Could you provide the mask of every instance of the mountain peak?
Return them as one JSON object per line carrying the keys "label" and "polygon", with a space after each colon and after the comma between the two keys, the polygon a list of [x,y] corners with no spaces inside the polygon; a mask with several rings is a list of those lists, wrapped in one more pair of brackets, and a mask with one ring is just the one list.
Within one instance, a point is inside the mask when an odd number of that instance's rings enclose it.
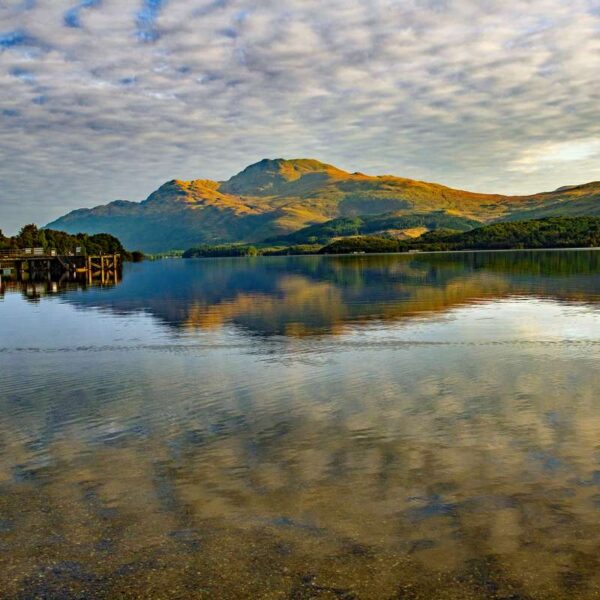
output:
{"label": "mountain peak", "polygon": [[348,176],[348,173],[333,166],[314,159],[285,159],[281,158],[271,159],[266,158],[258,162],[250,165],[227,181],[222,184],[221,191],[228,193],[265,196],[276,195],[288,191],[288,185],[305,177],[321,181],[331,178],[335,179]]}
{"label": "mountain peak", "polygon": [[273,159],[265,158],[246,167],[242,172],[254,170],[270,170],[275,169],[284,172],[295,172],[300,174],[314,172],[330,172],[347,173],[334,166],[315,159],[303,158],[290,159],[278,158]]}

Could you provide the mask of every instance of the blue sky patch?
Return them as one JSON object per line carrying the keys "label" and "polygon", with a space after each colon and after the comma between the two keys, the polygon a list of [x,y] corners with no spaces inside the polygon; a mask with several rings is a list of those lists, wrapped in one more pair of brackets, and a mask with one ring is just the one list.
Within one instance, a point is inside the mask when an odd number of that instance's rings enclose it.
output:
{"label": "blue sky patch", "polygon": [[101,4],[101,0],[82,0],[80,3],[66,11],[64,15],[63,19],[65,26],[72,28],[80,28],[81,26],[80,14],[83,9],[94,8]]}
{"label": "blue sky patch", "polygon": [[136,35],[141,41],[148,42],[156,41],[161,36],[156,25],[156,21],[162,9],[166,2],[165,0],[144,0],[141,8],[137,15],[136,23],[137,27]]}

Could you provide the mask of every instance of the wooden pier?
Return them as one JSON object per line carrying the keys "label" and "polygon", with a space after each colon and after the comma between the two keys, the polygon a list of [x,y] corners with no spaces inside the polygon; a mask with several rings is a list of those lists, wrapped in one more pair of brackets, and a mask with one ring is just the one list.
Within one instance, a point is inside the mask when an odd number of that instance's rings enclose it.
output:
{"label": "wooden pier", "polygon": [[0,251],[0,278],[18,281],[44,281],[77,280],[89,283],[114,284],[119,281],[122,270],[122,260],[120,254],[94,255],[96,256],[81,254],[58,255],[55,251],[45,251],[40,248],[29,248],[18,250]]}

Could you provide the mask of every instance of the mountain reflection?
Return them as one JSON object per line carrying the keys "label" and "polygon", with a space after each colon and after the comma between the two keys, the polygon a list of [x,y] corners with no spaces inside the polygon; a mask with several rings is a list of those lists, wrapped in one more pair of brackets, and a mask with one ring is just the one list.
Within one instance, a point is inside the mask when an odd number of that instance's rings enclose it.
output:
{"label": "mountain reflection", "polygon": [[350,324],[373,321],[391,322],[448,311],[458,307],[488,300],[516,297],[550,298],[559,301],[597,303],[600,292],[600,253],[593,251],[524,251],[516,252],[326,257],[309,257],[164,261],[131,266],[121,285],[109,290],[89,289],[86,294],[67,294],[68,301],[82,307],[101,307],[121,314],[142,310],[175,328],[207,330],[232,324],[254,334],[296,336],[340,333]]}

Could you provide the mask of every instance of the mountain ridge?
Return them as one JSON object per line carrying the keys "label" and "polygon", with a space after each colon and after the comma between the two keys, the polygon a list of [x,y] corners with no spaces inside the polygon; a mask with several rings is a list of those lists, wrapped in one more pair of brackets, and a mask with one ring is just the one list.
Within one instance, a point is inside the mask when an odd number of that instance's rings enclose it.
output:
{"label": "mountain ridge", "polygon": [[541,216],[600,215],[600,182],[561,187],[554,191],[522,196],[480,193],[454,189],[443,185],[389,175],[373,176],[358,172],[350,173],[332,165],[313,159],[278,159],[265,159],[250,165],[226,181],[203,179],[167,181],[141,202],[118,200],[88,209],[77,209],[49,223],[47,227],[73,233],[91,233],[108,232],[118,237],[128,246],[151,252],[182,249],[201,243],[259,242],[268,238],[282,237],[308,226],[326,222],[336,218],[393,213],[399,216],[439,211],[483,223]]}

